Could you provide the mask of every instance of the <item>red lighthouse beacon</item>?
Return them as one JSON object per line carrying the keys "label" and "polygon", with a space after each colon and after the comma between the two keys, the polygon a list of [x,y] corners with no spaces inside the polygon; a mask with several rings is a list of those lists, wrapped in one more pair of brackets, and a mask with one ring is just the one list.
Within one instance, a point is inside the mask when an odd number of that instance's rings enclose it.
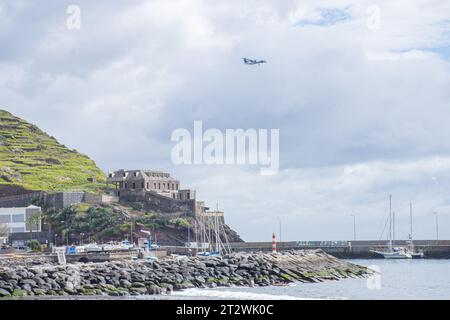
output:
{"label": "red lighthouse beacon", "polygon": [[276,242],[276,238],[275,233],[273,233],[272,238],[272,253],[277,253]]}

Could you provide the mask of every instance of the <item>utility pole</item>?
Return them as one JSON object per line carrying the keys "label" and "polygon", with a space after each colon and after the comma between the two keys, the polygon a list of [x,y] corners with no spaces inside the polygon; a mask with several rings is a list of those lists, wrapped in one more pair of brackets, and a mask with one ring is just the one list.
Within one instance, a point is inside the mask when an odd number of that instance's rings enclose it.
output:
{"label": "utility pole", "polygon": [[353,214],[350,215],[353,217],[353,228],[354,240],[356,241],[356,218],[357,217]]}

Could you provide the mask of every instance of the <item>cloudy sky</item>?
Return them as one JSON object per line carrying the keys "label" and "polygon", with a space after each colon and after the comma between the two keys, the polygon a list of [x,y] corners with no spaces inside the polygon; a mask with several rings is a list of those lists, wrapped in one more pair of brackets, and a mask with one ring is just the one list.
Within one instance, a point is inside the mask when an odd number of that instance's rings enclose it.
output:
{"label": "cloudy sky", "polygon": [[[174,0],[166,1],[33,1],[0,1],[0,107],[36,124],[68,146],[89,155],[104,170],[145,168],[169,171],[181,180],[183,187],[196,188],[198,198],[206,200],[210,206],[225,210],[227,222],[247,240],[270,240],[272,231],[278,231],[278,217],[282,221],[282,240],[337,240],[353,238],[353,213],[357,222],[357,236],[361,239],[380,239],[388,213],[388,196],[392,193],[398,238],[406,238],[409,227],[409,202],[413,201],[415,238],[436,239],[434,211],[439,215],[439,238],[450,238],[450,3],[446,1],[387,0],[383,1],[229,1]],[[178,166],[171,162],[171,132],[177,128],[193,129],[193,120],[202,120],[205,128],[280,129],[280,172],[274,176],[261,176],[257,166]],[[269,62],[261,67],[243,65],[241,57],[263,58]],[[69,28],[73,16],[70,5],[80,8],[80,29]]]}

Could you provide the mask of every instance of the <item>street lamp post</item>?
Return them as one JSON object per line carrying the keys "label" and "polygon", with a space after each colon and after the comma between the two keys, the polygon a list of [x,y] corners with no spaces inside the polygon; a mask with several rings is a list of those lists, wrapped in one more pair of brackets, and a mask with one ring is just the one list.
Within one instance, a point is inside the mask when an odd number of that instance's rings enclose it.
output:
{"label": "street lamp post", "polygon": [[279,238],[278,242],[281,243],[282,241],[282,222],[280,217],[276,217],[277,220],[278,218],[279,224]]}
{"label": "street lamp post", "polygon": [[438,213],[436,212],[434,212],[435,217],[435,221],[436,235],[436,241],[438,244],[439,238],[439,230],[438,217]]}
{"label": "street lamp post", "polygon": [[47,236],[48,240],[46,241],[48,241],[48,245],[50,248],[51,242],[51,226],[50,222],[43,222],[43,225],[47,226],[47,231],[48,235]]}
{"label": "street lamp post", "polygon": [[57,246],[57,242],[56,244],[58,234],[56,232],[54,235],[54,245]]}
{"label": "street lamp post", "polygon": [[49,222],[47,222],[48,226],[48,237],[49,245],[50,247],[51,237],[51,223]]}
{"label": "street lamp post", "polygon": [[350,215],[353,217],[353,229],[354,239],[356,242],[356,216],[353,214]]}

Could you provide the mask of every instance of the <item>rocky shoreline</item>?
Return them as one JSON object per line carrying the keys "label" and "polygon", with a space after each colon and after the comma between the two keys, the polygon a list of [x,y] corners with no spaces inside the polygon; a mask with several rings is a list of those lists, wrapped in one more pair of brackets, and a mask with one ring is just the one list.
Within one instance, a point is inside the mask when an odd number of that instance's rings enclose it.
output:
{"label": "rocky shoreline", "polygon": [[143,261],[116,261],[101,263],[79,263],[62,266],[50,264],[41,259],[37,261],[29,260],[24,262],[5,260],[0,264],[0,298],[7,299],[16,298],[78,296],[129,296],[162,294],[189,288],[207,288],[237,286],[257,286],[286,285],[293,282],[320,282],[326,280],[367,277],[372,272],[365,267],[340,260],[319,250],[302,250],[285,252],[281,254],[259,253],[234,253],[221,257],[168,257],[155,262]]}

